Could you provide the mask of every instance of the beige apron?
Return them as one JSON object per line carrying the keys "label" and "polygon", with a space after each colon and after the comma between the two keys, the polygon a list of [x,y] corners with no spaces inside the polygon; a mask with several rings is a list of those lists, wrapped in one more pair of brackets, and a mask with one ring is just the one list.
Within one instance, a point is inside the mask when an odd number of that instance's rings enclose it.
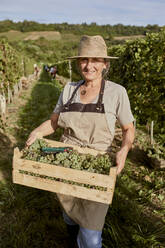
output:
{"label": "beige apron", "polygon": [[[75,89],[69,101],[64,105],[59,117],[58,124],[60,127],[64,128],[64,133],[61,139],[62,142],[81,146],[85,146],[99,150],[106,151],[110,151],[110,146],[112,141],[112,137],[109,130],[105,115],[104,106],[102,102],[104,91],[105,82],[103,79],[101,87],[97,104],[93,104],[71,103],[80,85]],[[69,217],[82,227],[87,228],[93,230],[102,230],[104,223],[106,214],[108,210],[109,205],[107,204],[99,203],[74,197],[61,194],[57,194],[57,196],[62,206],[62,207]]]}

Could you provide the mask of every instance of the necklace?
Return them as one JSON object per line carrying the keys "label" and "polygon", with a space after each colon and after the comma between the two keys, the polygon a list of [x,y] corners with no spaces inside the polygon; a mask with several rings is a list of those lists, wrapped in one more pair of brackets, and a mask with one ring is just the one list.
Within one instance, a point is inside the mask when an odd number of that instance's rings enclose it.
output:
{"label": "necklace", "polygon": [[85,95],[86,94],[86,90],[84,88],[81,92],[81,95]]}
{"label": "necklace", "polygon": [[83,89],[79,92],[81,92],[81,95],[85,95],[87,93],[86,89]]}

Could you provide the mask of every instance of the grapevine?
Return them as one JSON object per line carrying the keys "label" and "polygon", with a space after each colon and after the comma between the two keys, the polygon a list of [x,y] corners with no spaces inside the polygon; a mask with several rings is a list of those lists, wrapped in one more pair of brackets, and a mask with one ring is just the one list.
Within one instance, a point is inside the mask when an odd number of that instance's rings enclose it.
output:
{"label": "grapevine", "polygon": [[124,86],[127,90],[131,104],[131,107],[135,118],[140,125],[145,125],[152,120],[154,120],[154,130],[158,132],[163,134],[165,131],[165,106],[164,102],[165,76],[165,29],[162,28],[161,32],[148,34],[146,35],[145,39],[139,39],[132,41],[127,41],[124,45],[112,46],[108,52],[114,56],[118,56],[121,58],[117,61],[114,61],[111,65],[110,72],[108,76],[110,80],[111,80]]}
{"label": "grapevine", "polygon": [[[23,70],[21,58],[20,54],[13,49],[8,43],[5,39],[1,39],[3,40],[0,40],[0,93],[2,93],[2,90],[7,96],[8,84],[11,90],[13,90],[13,86],[15,85],[23,74]],[[2,81],[3,83],[3,84],[1,83]]]}

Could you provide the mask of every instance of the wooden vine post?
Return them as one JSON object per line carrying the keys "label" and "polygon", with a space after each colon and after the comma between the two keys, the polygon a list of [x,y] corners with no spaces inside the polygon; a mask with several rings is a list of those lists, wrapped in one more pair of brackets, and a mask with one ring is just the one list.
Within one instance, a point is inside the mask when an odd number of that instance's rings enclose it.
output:
{"label": "wooden vine post", "polygon": [[25,65],[24,58],[22,58],[22,64],[23,72],[23,76],[25,76]]}
{"label": "wooden vine post", "polygon": [[153,137],[153,133],[154,121],[151,121],[151,124],[150,137],[151,144],[152,146],[154,142]]}
{"label": "wooden vine post", "polygon": [[0,112],[2,120],[5,120],[6,112],[6,99],[4,95],[0,94]]}
{"label": "wooden vine post", "polygon": [[13,98],[12,93],[12,91],[10,89],[9,81],[7,85],[8,89],[8,103],[11,103]]}
{"label": "wooden vine post", "polygon": [[70,79],[70,83],[72,80],[72,70],[71,61],[69,59],[69,71]]}
{"label": "wooden vine post", "polygon": [[2,81],[0,84],[1,91],[0,96],[0,115],[2,120],[5,121],[6,117],[5,119],[6,115],[6,100],[4,90],[4,84]]}

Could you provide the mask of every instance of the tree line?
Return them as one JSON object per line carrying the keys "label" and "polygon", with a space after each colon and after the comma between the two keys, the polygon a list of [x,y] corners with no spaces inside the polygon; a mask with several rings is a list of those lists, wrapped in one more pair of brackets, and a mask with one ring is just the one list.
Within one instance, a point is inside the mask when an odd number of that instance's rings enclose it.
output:
{"label": "tree line", "polygon": [[29,21],[25,20],[22,22],[14,22],[11,20],[2,20],[4,21],[0,21],[0,32],[6,32],[12,29],[13,30],[17,30],[22,32],[39,31],[58,31],[62,33],[72,33],[78,35],[88,34],[89,35],[102,34],[105,39],[109,39],[113,37],[113,36],[138,35],[145,35],[146,33],[153,32],[159,32],[161,28],[161,27],[155,24],[155,25],[140,26],[130,25],[117,24],[113,25],[109,24],[103,25],[98,25],[98,24],[94,22],[89,24],[85,23],[85,22],[81,24],[68,24],[67,22],[61,23],[43,24],[33,21]]}

